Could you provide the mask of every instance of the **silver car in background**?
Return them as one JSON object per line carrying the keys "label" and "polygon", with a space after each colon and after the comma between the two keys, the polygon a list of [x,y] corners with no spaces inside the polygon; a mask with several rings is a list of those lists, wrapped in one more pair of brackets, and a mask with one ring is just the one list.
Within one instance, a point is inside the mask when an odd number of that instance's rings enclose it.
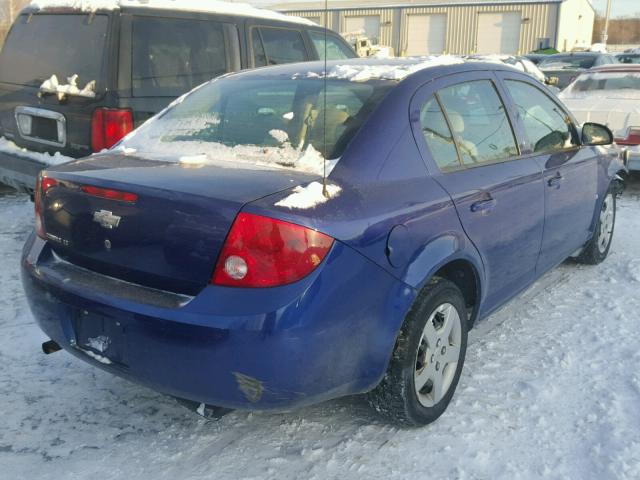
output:
{"label": "silver car in background", "polygon": [[614,133],[616,144],[623,149],[629,170],[640,171],[640,65],[632,64],[620,64],[598,67],[594,68],[582,74],[559,95],[562,100],[581,123],[590,122],[596,122],[607,125]]}

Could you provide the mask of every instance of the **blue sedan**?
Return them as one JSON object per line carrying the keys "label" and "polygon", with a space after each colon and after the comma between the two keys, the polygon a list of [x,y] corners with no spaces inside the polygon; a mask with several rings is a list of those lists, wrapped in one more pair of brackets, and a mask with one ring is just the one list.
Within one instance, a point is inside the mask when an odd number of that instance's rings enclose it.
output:
{"label": "blue sedan", "polygon": [[507,66],[443,57],[439,59],[358,60],[316,63],[271,67],[230,75],[199,87],[142,126],[108,152],[55,167],[41,174],[36,193],[36,228],[23,249],[23,284],[35,319],[51,340],[44,345],[47,353],[62,349],[100,368],[174,396],[199,403],[237,409],[287,409],[363,392],[377,411],[400,423],[422,425],[436,420],[450,403],[464,366],[468,329],[570,256],[587,265],[602,262],[609,252],[614,228],[618,175],[625,167],[610,151],[611,131],[592,122],[579,126],[555,95],[529,76]]}

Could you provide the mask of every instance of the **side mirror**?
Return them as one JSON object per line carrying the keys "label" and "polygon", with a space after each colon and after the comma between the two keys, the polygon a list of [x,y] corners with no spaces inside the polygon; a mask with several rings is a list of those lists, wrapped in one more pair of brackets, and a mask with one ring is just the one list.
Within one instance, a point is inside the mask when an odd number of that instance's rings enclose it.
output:
{"label": "side mirror", "polygon": [[608,127],[600,124],[587,122],[582,127],[582,144],[586,146],[601,146],[614,144],[614,135]]}
{"label": "side mirror", "polygon": [[552,77],[547,77],[545,83],[550,86],[558,86],[559,84],[559,77],[554,76]]}

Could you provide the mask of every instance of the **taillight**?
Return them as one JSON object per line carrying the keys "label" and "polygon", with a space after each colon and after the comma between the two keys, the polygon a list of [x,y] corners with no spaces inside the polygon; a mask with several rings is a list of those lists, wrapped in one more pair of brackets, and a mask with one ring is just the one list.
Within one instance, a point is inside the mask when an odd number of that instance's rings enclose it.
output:
{"label": "taillight", "polygon": [[627,138],[619,138],[614,141],[619,145],[627,146],[631,146],[640,145],[640,127],[631,127],[628,131]]}
{"label": "taillight", "polygon": [[211,283],[218,285],[241,287],[273,287],[292,283],[305,277],[318,267],[329,251],[334,242],[333,238],[309,228],[279,220],[247,213],[239,213],[226,240],[216,266]]}
{"label": "taillight", "polygon": [[94,111],[92,119],[92,148],[95,153],[110,148],[133,130],[133,115],[131,110],[125,109],[115,109],[99,108]]}
{"label": "taillight", "polygon": [[98,187],[85,185],[80,188],[85,193],[92,196],[103,198],[110,200],[121,201],[125,202],[134,203],[138,200],[138,195],[134,193],[111,189],[107,189]]}
{"label": "taillight", "polygon": [[46,173],[40,173],[37,179],[36,184],[34,203],[35,205],[35,226],[37,235],[46,240],[46,234],[43,211],[43,201],[48,191],[52,188],[58,185],[58,181],[56,179],[46,176]]}

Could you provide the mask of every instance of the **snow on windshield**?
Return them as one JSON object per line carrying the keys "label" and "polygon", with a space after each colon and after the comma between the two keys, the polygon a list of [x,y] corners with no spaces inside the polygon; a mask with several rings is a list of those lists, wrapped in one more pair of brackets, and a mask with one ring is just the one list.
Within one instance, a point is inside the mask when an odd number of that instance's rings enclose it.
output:
{"label": "snow on windshield", "polygon": [[[441,56],[435,56],[421,57],[419,63],[413,58],[397,59],[393,62],[388,64],[347,64],[332,66],[326,78],[334,79],[347,80],[354,82],[364,82],[375,79],[378,80],[393,80],[398,81],[403,79],[412,74],[425,69],[440,66],[454,65],[464,63],[464,59],[454,56],[445,55]],[[315,72],[308,72],[304,73],[298,73],[293,76],[294,79],[303,78],[322,78],[323,75]]]}
{"label": "snow on windshield", "polygon": [[292,22],[309,25],[317,25],[313,22],[300,17],[288,16],[274,11],[253,7],[245,3],[235,3],[212,0],[148,0],[144,1],[138,0],[33,0],[30,6],[37,9],[66,8],[72,8],[88,12],[94,12],[98,10],[114,10],[123,7],[134,7],[177,10],[236,15]]}

